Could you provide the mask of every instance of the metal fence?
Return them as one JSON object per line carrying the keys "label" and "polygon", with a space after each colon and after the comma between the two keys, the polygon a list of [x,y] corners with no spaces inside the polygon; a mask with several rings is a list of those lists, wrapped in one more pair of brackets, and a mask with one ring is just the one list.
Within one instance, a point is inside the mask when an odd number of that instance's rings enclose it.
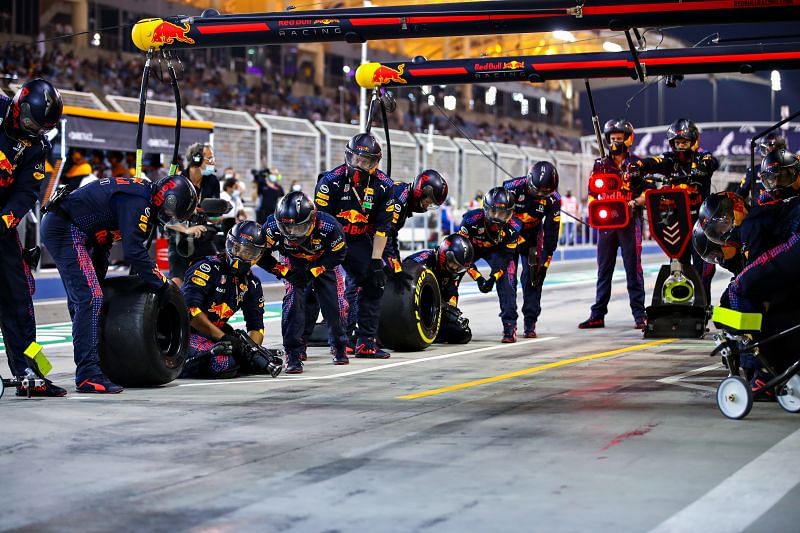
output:
{"label": "metal fence", "polygon": [[190,105],[186,108],[192,118],[214,122],[214,131],[213,144],[216,157],[216,165],[220,170],[229,167],[242,174],[248,173],[250,169],[257,169],[262,167],[260,152],[260,143],[261,129],[258,123],[246,112]]}
{"label": "metal fence", "polygon": [[496,169],[498,179],[498,183],[511,178],[505,173],[507,172],[515,177],[526,175],[528,166],[527,163],[527,158],[521,147],[515,145],[500,143],[489,143],[495,154],[497,163],[499,168]]}
{"label": "metal fence", "polygon": [[499,183],[494,162],[494,153],[488,143],[483,141],[475,141],[471,144],[468,140],[461,138],[454,138],[453,142],[459,147],[460,183],[460,194],[459,201],[463,202],[466,198],[470,198],[479,191],[483,193]]}
{"label": "metal fence", "polygon": [[322,133],[324,137],[324,170],[329,170],[344,163],[344,150],[347,143],[352,137],[361,132],[358,126],[324,121],[316,121],[315,125]]}
{"label": "metal fence", "polygon": [[[146,106],[146,115],[151,116],[174,118],[177,116],[175,103],[171,102],[148,99]],[[109,95],[104,97],[116,111],[123,113],[138,114],[140,105],[138,98]],[[182,117],[187,116],[183,112]]]}
{"label": "metal fence", "polygon": [[450,196],[455,199],[457,205],[461,205],[461,193],[459,167],[459,152],[458,147],[449,137],[437,135],[417,133],[415,137],[420,146],[421,166],[420,170],[433,169],[439,171],[448,183]]}
{"label": "metal fence", "polygon": [[273,172],[277,169],[283,179],[283,185],[286,189],[292,182],[297,181],[307,194],[311,194],[315,187],[321,164],[321,137],[320,133],[309,120],[262,114],[258,114],[254,117],[265,130],[263,149],[264,156],[262,159]]}
{"label": "metal fence", "polygon": [[[413,135],[405,131],[390,129],[391,143],[391,156],[392,161],[391,178],[397,181],[410,181],[420,172],[420,148]],[[386,153],[387,145],[383,128],[373,128],[372,132],[381,144],[384,154],[381,168],[387,169]]]}

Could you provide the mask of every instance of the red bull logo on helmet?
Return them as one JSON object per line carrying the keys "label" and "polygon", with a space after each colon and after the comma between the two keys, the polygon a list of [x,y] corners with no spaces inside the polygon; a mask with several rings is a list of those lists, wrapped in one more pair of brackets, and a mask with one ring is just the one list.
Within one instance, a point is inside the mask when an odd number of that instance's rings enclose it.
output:
{"label": "red bull logo on helmet", "polygon": [[155,28],[151,39],[153,43],[168,44],[174,44],[176,41],[187,44],[195,44],[195,40],[187,36],[191,26],[187,23],[181,25],[177,25],[167,21],[163,21]]}

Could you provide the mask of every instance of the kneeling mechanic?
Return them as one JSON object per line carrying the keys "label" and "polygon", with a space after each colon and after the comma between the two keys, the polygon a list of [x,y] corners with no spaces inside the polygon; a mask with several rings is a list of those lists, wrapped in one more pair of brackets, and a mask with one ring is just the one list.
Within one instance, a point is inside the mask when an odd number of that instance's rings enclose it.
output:
{"label": "kneeling mechanic", "polygon": [[231,228],[226,237],[225,253],[204,257],[188,268],[181,289],[191,316],[192,332],[187,360],[181,378],[231,378],[241,374],[259,374],[270,373],[267,360],[262,357],[254,357],[258,352],[248,349],[247,342],[241,333],[237,334],[227,322],[238,310],[242,310],[248,337],[259,347],[264,341],[264,303],[261,282],[251,271],[251,267],[261,258],[265,248],[265,237],[262,227],[255,221],[241,221]]}

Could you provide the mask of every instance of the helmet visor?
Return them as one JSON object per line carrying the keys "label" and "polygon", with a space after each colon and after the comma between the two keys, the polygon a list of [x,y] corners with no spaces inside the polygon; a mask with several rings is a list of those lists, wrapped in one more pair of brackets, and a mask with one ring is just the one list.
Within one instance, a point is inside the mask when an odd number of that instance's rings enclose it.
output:
{"label": "helmet visor", "polygon": [[428,186],[423,187],[421,196],[419,200],[419,205],[422,211],[436,211],[440,206],[437,202],[436,196],[433,189],[430,185],[426,185]]}
{"label": "helmet visor", "polygon": [[727,239],[726,238],[734,225],[734,220],[730,216],[724,215],[712,217],[707,219],[703,225],[703,230],[707,237],[712,241],[719,244],[725,243]]}
{"label": "helmet visor", "polygon": [[242,243],[237,241],[232,235],[228,235],[226,242],[226,251],[229,257],[238,259],[249,263],[253,263],[259,260],[264,251],[264,246],[260,246],[252,243]]}
{"label": "helmet visor", "polygon": [[485,209],[487,219],[491,222],[500,223],[504,224],[508,222],[513,215],[513,210],[508,208],[498,207],[489,207]]}
{"label": "helmet visor", "polygon": [[461,263],[456,257],[453,251],[450,250],[445,253],[445,266],[446,270],[454,274],[457,274],[466,271],[467,266]]}
{"label": "helmet visor", "polygon": [[346,164],[351,167],[356,168],[369,174],[372,174],[378,167],[381,157],[380,155],[359,154],[348,149],[346,152]]}
{"label": "helmet visor", "polygon": [[778,168],[778,169],[760,172],[761,180],[764,186],[768,191],[772,191],[778,188],[789,186],[795,181],[795,175],[787,168]]}
{"label": "helmet visor", "polygon": [[29,103],[22,103],[20,106],[20,112],[19,121],[20,129],[27,135],[31,137],[37,137],[43,134],[49,129],[40,124],[33,118]]}
{"label": "helmet visor", "polygon": [[765,157],[771,152],[777,148],[785,147],[785,143],[779,141],[775,139],[765,139],[760,143],[759,148],[760,154]]}
{"label": "helmet visor", "polygon": [[278,220],[276,221],[279,229],[284,236],[291,242],[298,242],[304,240],[310,232],[314,220],[310,217],[308,220],[299,223],[285,222]]}
{"label": "helmet visor", "polygon": [[530,190],[530,194],[539,198],[546,198],[552,195],[556,191],[552,188],[548,187],[538,187],[531,183],[529,188]]}

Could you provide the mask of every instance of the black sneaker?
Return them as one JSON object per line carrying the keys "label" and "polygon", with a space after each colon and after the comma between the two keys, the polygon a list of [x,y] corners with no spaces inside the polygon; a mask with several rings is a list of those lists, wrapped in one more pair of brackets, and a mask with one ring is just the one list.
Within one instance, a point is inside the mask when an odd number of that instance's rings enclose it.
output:
{"label": "black sneaker", "polygon": [[596,319],[590,318],[589,319],[579,324],[578,327],[580,329],[587,329],[604,328],[605,326],[603,318]]}
{"label": "black sneaker", "polygon": [[334,365],[345,365],[349,364],[349,359],[344,348],[339,349],[331,347],[332,360]]}
{"label": "black sneaker", "polygon": [[44,384],[40,386],[34,386],[30,388],[19,385],[16,388],[16,396],[23,397],[63,397],[67,395],[67,391],[63,388],[54,385],[50,380],[44,379]]}
{"label": "black sneaker", "polygon": [[293,355],[287,355],[285,371],[286,374],[303,374],[303,364],[300,358],[300,354],[295,354]]}
{"label": "black sneaker", "polygon": [[106,376],[99,376],[94,378],[86,379],[77,384],[76,387],[77,392],[82,393],[105,394],[117,394],[123,391],[123,387],[112,382]]}

